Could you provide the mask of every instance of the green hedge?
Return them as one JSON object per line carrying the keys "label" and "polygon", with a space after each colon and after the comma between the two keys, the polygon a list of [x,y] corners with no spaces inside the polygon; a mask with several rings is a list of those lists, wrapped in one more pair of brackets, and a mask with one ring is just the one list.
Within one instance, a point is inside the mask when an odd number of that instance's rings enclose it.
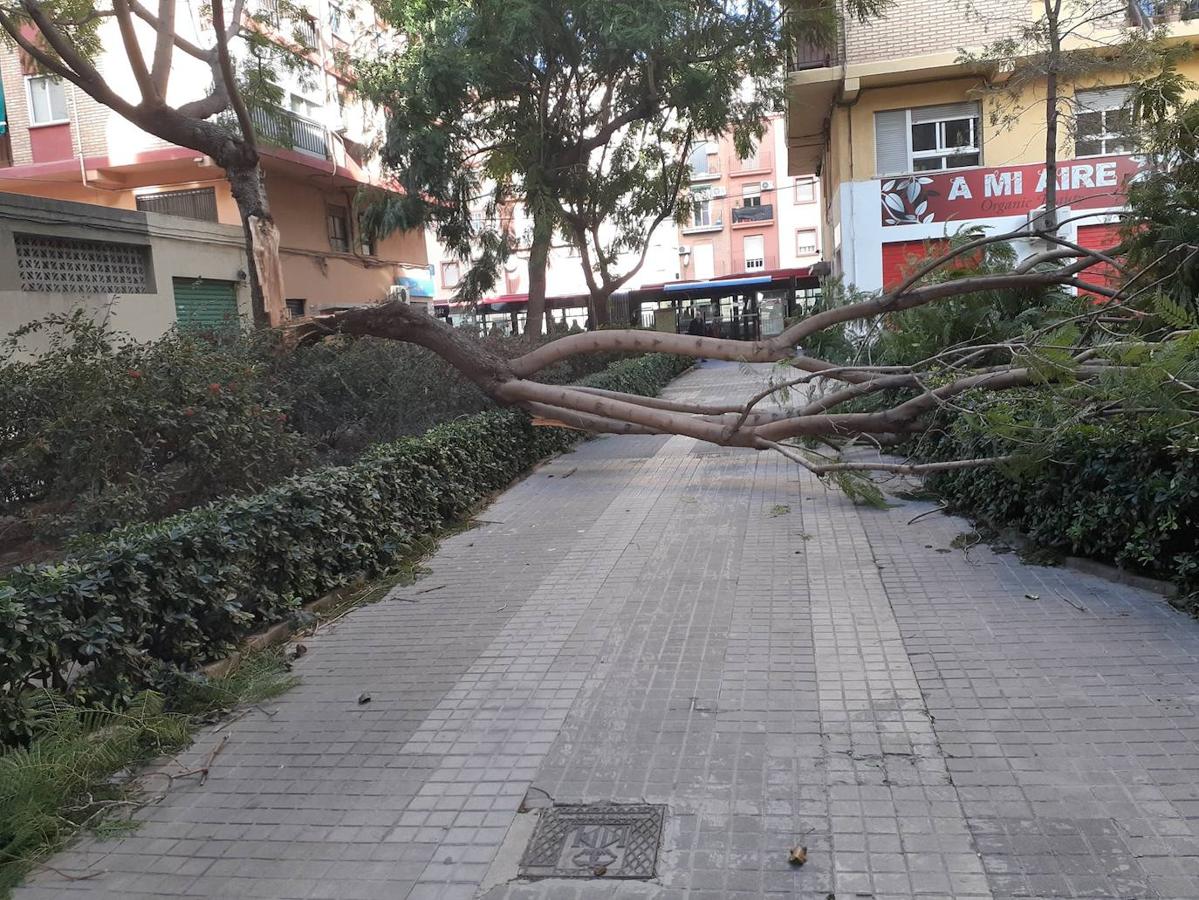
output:
{"label": "green hedge", "polygon": [[[995,527],[1013,526],[1039,545],[1067,554],[1088,557],[1179,584],[1182,595],[1178,604],[1199,613],[1194,593],[1199,581],[1199,449],[1169,430],[1137,423],[1068,432],[1040,450],[1047,461],[1023,473],[994,467],[940,473],[929,479],[929,486],[947,499],[953,508]],[[930,458],[943,459],[998,455],[1011,449],[962,416],[939,437]]]}
{"label": "green hedge", "polygon": [[[28,735],[23,689],[44,685],[60,688],[81,702],[119,704],[177,671],[220,656],[251,631],[285,618],[301,605],[347,583],[384,574],[422,537],[468,515],[489,494],[504,487],[539,459],[566,448],[579,438],[576,432],[536,427],[519,411],[483,412],[377,448],[354,465],[318,470],[287,480],[259,494],[186,512],[156,525],[115,532],[99,546],[59,564],[21,567],[0,582],[0,741],[11,743]],[[652,396],[691,363],[680,357],[652,355],[617,363],[581,384]]]}

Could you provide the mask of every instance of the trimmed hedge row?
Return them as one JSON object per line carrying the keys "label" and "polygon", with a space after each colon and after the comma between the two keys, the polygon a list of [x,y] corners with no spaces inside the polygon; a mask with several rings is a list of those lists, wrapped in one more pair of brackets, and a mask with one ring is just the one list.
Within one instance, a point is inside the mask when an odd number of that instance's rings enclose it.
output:
{"label": "trimmed hedge row", "polygon": [[[1084,556],[1177,583],[1180,589],[1179,606],[1199,614],[1199,598],[1192,592],[1199,588],[1199,452],[1164,429],[1112,427],[1081,434],[1068,432],[1044,451],[1048,461],[1029,472],[1016,474],[994,466],[940,473],[930,477],[928,485],[947,499],[955,509],[995,527],[1009,526],[1017,529],[1039,545],[1070,555]],[[931,457],[938,459],[965,458],[1010,452],[1006,446],[960,417],[949,432],[941,434]]]}
{"label": "trimmed hedge row", "polygon": [[[578,441],[578,433],[533,426],[526,414],[510,410],[485,412],[431,429],[421,436],[378,446],[354,465],[322,469],[289,479],[262,493],[186,512],[156,525],[114,532],[103,544],[59,564],[19,567],[0,583],[0,743],[19,741],[29,733],[22,693],[30,686],[51,685],[82,701],[116,705],[182,669],[216,658],[258,627],[284,619],[301,605],[345,584],[386,573],[420,538],[468,515],[486,496],[505,486],[535,462]],[[651,355],[614,364],[581,384],[651,396],[692,363],[687,358]]]}

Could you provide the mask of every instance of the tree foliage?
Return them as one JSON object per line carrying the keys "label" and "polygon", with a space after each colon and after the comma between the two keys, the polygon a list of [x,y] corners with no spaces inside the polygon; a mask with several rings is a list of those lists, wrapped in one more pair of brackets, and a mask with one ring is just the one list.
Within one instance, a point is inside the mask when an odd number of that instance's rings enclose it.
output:
{"label": "tree foliage", "polygon": [[[831,40],[836,28],[831,7],[805,7],[786,18],[778,2],[706,0],[394,0],[390,18],[409,35],[403,54],[363,64],[364,82],[373,96],[391,110],[383,156],[405,194],[377,204],[367,220],[381,231],[434,225],[439,238],[458,258],[472,263],[459,294],[470,299],[489,289],[503,260],[534,237],[543,249],[557,232],[580,248],[593,295],[606,297],[637,270],[616,271],[620,256],[641,254],[655,226],[676,216],[692,142],[700,136],[732,133],[742,154],[762,132],[764,115],[780,100],[785,49],[797,33],[814,44]],[[511,206],[522,202],[534,221],[532,236],[511,233]]]}

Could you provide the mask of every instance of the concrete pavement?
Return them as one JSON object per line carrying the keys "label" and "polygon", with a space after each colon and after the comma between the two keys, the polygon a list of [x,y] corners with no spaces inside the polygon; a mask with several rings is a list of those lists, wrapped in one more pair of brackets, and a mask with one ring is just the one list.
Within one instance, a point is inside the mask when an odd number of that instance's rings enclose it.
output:
{"label": "concrete pavement", "polygon": [[[949,547],[966,523],[936,514],[905,525],[930,505],[908,501],[886,512],[860,508],[779,457],[701,445],[689,438],[599,438],[542,467],[480,514],[480,527],[445,540],[424,581],[351,614],[308,643],[297,688],[221,731],[202,733],[182,764],[204,759],[222,735],[230,735],[205,786],[185,781],[140,815],[141,829],[116,841],[86,838],[52,862],[84,881],[43,870],[18,897],[556,898],[948,897],[1199,898],[1199,625],[1152,594],[1067,570],[1026,566],[1013,555]],[[520,859],[546,806],[601,801],[666,806],[653,879],[518,879]],[[723,400],[748,396],[762,385],[768,370],[707,362],[674,383],[670,396]],[[628,853],[630,831],[599,830],[614,856]],[[805,866],[789,866],[788,850],[806,846]]]}

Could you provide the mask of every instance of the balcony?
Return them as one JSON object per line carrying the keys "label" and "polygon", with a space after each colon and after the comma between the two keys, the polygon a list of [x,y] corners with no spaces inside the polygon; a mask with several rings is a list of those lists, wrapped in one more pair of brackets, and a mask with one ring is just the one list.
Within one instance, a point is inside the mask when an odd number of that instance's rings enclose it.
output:
{"label": "balcony", "polygon": [[723,214],[718,214],[714,219],[710,219],[693,222],[682,227],[682,233],[687,235],[703,233],[716,232],[723,230]]}
{"label": "balcony", "polygon": [[267,24],[285,38],[299,43],[302,47],[314,49],[318,47],[318,35],[315,20],[302,12],[293,12],[290,7],[285,10],[281,0],[261,0],[256,17]]}
{"label": "balcony", "polygon": [[326,128],[319,123],[278,107],[256,106],[251,108],[250,115],[258,136],[266,142],[322,159],[331,159]]}
{"label": "balcony", "polygon": [[789,72],[794,72],[831,67],[840,64],[842,61],[839,47],[835,48],[820,47],[812,44],[797,44],[790,48],[787,54],[787,68]]}
{"label": "balcony", "polygon": [[744,224],[753,223],[771,223],[774,218],[774,209],[773,204],[760,204],[762,205],[734,207],[732,211],[732,223],[734,227]]}

